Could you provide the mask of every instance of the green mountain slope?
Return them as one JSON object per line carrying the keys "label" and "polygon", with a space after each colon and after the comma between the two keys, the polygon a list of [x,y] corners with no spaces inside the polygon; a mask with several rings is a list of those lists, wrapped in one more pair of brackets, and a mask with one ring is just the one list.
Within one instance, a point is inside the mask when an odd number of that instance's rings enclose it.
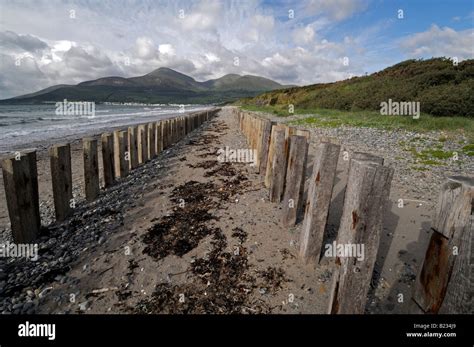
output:
{"label": "green mountain slope", "polygon": [[228,90],[244,90],[253,91],[272,90],[284,88],[281,84],[266,78],[250,75],[246,75],[242,76],[235,74],[229,74],[217,79],[211,80],[204,82],[207,87],[213,90],[219,91]]}
{"label": "green mountain slope", "polygon": [[95,80],[82,82],[76,85],[60,85],[47,88],[37,92],[4,100],[0,100],[0,104],[25,104],[60,101],[67,99],[71,101],[120,102],[165,103],[222,103],[236,100],[240,98],[255,96],[262,92],[286,87],[274,81],[262,77],[246,75],[242,76],[233,74],[224,76],[218,79],[203,82],[199,82],[188,76],[168,68],[159,68],[145,75],[136,77],[126,78],[116,76],[100,78]]}
{"label": "green mountain slope", "polygon": [[474,117],[474,60],[465,60],[454,66],[451,60],[443,58],[435,58],[427,60],[408,60],[368,76],[358,77],[334,83],[318,84],[267,92],[253,98],[242,100],[238,103],[246,105],[282,107],[280,109],[288,109],[288,105],[292,104],[298,109],[322,108],[354,111],[365,110],[379,111],[381,102],[387,101],[409,101],[420,102],[421,112],[437,116],[453,116]]}

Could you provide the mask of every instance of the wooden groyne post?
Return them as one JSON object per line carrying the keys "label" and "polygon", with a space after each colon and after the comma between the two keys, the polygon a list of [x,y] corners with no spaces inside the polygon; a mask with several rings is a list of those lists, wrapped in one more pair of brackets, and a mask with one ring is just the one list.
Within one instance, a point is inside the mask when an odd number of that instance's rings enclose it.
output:
{"label": "wooden groyne post", "polygon": [[113,134],[107,133],[101,134],[101,141],[102,159],[103,167],[104,187],[106,188],[112,186],[115,182],[114,157],[114,147]]}
{"label": "wooden groyne post", "polygon": [[368,292],[378,250],[383,223],[383,216],[388,199],[394,169],[369,161],[351,159],[350,168],[341,222],[337,238],[337,244],[344,245],[350,245],[353,249],[359,245],[364,247],[362,254],[362,259],[356,259],[355,255],[343,257],[336,257],[336,263],[337,267],[333,275],[328,313],[364,314]]}
{"label": "wooden groyne post", "polygon": [[274,150],[272,156],[271,164],[272,170],[271,168],[270,185],[269,189],[270,191],[269,198],[271,202],[281,202],[283,195],[286,175],[287,161],[286,148],[285,133],[285,129],[277,129],[274,134]]}
{"label": "wooden groyne post", "polygon": [[149,160],[155,158],[156,154],[156,142],[155,137],[156,131],[155,126],[156,128],[156,123],[149,123],[147,128],[148,132],[147,141],[147,147],[148,151],[147,155]]}
{"label": "wooden groyne post", "polygon": [[128,135],[127,131],[116,130],[114,133],[114,155],[115,173],[116,177],[124,178],[128,175],[129,171],[129,166],[128,159],[129,161],[128,142]]}
{"label": "wooden groyne post", "polygon": [[313,167],[312,175],[309,183],[307,199],[303,224],[300,237],[300,256],[306,262],[319,263],[321,248],[322,250],[323,241],[332,195],[338,160],[340,149],[339,145],[323,142],[317,146]]}
{"label": "wooden groyne post", "polygon": [[91,201],[95,200],[98,196],[100,191],[99,176],[98,153],[98,144],[96,139],[90,138],[83,138],[83,148],[84,170],[84,185],[86,200]]}
{"label": "wooden groyne post", "polygon": [[128,128],[128,141],[129,163],[129,169],[132,170],[138,167],[139,163],[138,152],[138,130],[137,126],[132,126]]}
{"label": "wooden groyne post", "polygon": [[474,308],[472,298],[474,291],[473,283],[474,269],[474,251],[473,247],[474,229],[474,178],[454,176],[448,178],[441,188],[438,205],[432,221],[432,233],[422,265],[417,276],[413,292],[413,300],[424,313],[460,313],[472,314]]}
{"label": "wooden groyne post", "polygon": [[302,208],[303,202],[302,202],[304,190],[306,164],[307,160],[307,154],[308,146],[306,137],[294,135],[290,137],[290,143],[289,156],[286,171],[286,175],[285,190],[283,202],[283,216],[282,221],[284,226],[289,227],[295,225]]}
{"label": "wooden groyne post", "polygon": [[58,221],[62,221],[70,215],[71,211],[71,201],[73,197],[72,188],[71,150],[70,144],[57,144],[49,148],[51,173],[53,196],[56,220]]}
{"label": "wooden groyne post", "polygon": [[147,128],[146,124],[142,124],[138,126],[138,163],[141,164],[145,163],[148,159],[147,156],[148,152],[147,145]]}
{"label": "wooden groyne post", "polygon": [[28,243],[34,241],[37,237],[39,233],[41,221],[40,222],[39,202],[36,151],[26,151],[22,153],[17,153],[13,156],[2,161],[2,170],[8,210],[10,219],[13,239],[14,243]]}

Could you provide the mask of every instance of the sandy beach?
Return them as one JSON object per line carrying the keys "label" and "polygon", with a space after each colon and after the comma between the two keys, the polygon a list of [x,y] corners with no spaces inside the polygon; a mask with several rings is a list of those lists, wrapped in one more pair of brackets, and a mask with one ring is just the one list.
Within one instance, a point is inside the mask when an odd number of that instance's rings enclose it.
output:
{"label": "sandy beach", "polygon": [[[323,258],[319,266],[303,264],[298,256],[300,224],[290,230],[281,225],[282,206],[268,202],[268,191],[263,184],[263,178],[248,163],[221,163],[217,161],[217,149],[248,147],[235,119],[236,108],[224,107],[217,117],[160,154],[157,158],[141,166],[120,182],[102,193],[98,200],[88,204],[82,200],[81,183],[82,154],[80,140],[72,144],[75,195],[79,202],[73,217],[61,224],[53,224],[44,229],[40,242],[40,258],[38,262],[15,260],[1,263],[0,288],[3,292],[0,312],[35,313],[326,313],[333,258]],[[384,227],[367,309],[369,313],[408,313],[412,285],[428,242],[431,217],[435,204],[408,201],[406,187],[394,179],[384,221]],[[331,243],[337,230],[342,208],[343,191],[347,177],[347,161],[343,160],[341,150],[325,241]],[[40,151],[38,157],[40,197],[51,201],[47,152]],[[50,202],[42,205],[43,224],[53,217]],[[311,172],[315,144],[313,140],[310,145],[307,173]],[[404,208],[397,207],[400,195],[407,198]],[[404,301],[399,303],[398,294],[403,294]]]}

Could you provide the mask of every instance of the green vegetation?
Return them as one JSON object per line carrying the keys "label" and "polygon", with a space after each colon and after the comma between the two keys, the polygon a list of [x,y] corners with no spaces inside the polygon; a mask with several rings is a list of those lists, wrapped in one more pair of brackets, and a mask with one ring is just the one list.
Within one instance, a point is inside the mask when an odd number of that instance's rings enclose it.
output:
{"label": "green vegetation", "polygon": [[[403,129],[422,133],[429,131],[440,130],[445,132],[442,142],[446,141],[448,137],[455,138],[464,135],[469,138],[471,143],[474,143],[474,119],[463,117],[435,117],[425,114],[421,114],[419,119],[415,119],[407,116],[386,116],[374,111],[346,111],[322,109],[303,109],[295,108],[295,114],[300,115],[299,119],[289,122],[296,125],[305,125],[315,127],[337,127],[342,125],[358,127],[367,127],[391,130]],[[265,112],[275,114],[279,116],[290,116],[286,109],[284,113],[284,111],[280,108],[272,106],[241,106],[244,110]],[[415,138],[422,142],[422,138]],[[466,150],[470,151],[468,145]]]}
{"label": "green vegetation", "polygon": [[472,144],[467,145],[462,148],[462,152],[467,155],[470,156],[474,156],[474,143],[470,143]]}
{"label": "green vegetation", "polygon": [[[368,76],[356,77],[339,82],[291,88],[267,92],[256,97],[240,100],[238,104],[242,105],[265,106],[270,106],[279,112],[287,113],[288,105],[292,104],[296,109],[333,109],[349,111],[359,111],[363,110],[380,111],[380,103],[391,99],[395,101],[409,101],[420,102],[421,111],[436,117],[474,117],[474,60],[466,60],[454,66],[451,60],[444,58],[434,58],[427,60],[408,60]],[[421,117],[424,123],[427,118]]]}
{"label": "green vegetation", "polygon": [[416,171],[426,171],[430,169],[426,167],[412,166],[411,168]]}

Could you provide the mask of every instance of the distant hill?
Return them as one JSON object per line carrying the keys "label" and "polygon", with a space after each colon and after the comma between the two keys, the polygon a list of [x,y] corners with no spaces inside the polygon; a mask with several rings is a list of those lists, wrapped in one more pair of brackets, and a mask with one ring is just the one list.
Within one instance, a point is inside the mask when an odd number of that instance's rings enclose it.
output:
{"label": "distant hill", "polygon": [[465,60],[454,66],[451,60],[444,58],[435,58],[426,60],[408,60],[400,63],[368,76],[356,77],[346,80],[333,83],[319,84],[267,92],[252,98],[243,99],[238,103],[248,105],[265,106],[279,106],[283,109],[288,109],[289,103],[300,109],[321,108],[347,110],[379,110],[381,102],[390,100],[397,101],[420,101],[421,112],[430,114],[434,116],[457,116],[474,117],[474,60]]}
{"label": "distant hill", "polygon": [[62,85],[52,86],[37,92],[2,100],[0,100],[0,104],[28,104],[61,101],[65,99],[72,101],[119,102],[168,103],[220,103],[234,101],[243,97],[251,97],[263,92],[287,87],[269,79],[257,76],[229,74],[217,79],[199,82],[186,75],[171,69],[162,67],[142,76],[127,78],[115,76],[101,78],[94,80],[82,82],[76,85]]}

